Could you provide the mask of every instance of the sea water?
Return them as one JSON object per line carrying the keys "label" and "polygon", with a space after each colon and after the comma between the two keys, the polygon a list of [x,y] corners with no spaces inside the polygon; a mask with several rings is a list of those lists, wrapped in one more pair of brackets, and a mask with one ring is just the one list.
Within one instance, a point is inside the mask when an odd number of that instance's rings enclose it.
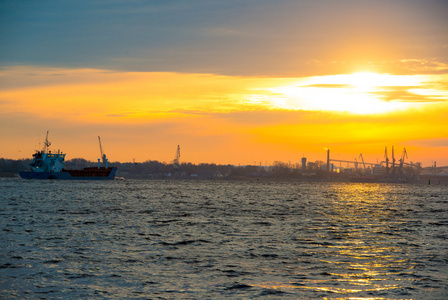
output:
{"label": "sea water", "polygon": [[244,299],[260,298],[271,299],[448,299],[448,187],[435,185],[263,182],[203,181],[41,181],[14,179],[3,179],[0,184],[0,298],[25,299]]}

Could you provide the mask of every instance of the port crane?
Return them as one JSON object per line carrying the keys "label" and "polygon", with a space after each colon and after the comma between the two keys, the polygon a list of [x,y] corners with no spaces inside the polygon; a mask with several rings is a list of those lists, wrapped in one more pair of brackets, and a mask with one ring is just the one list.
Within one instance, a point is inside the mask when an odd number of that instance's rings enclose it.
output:
{"label": "port crane", "polygon": [[404,162],[405,158],[408,158],[406,150],[406,148],[404,148],[402,155],[402,156],[399,161],[400,162],[399,166],[400,170],[402,169]]}
{"label": "port crane", "polygon": [[[357,159],[359,159],[360,158],[363,165],[364,170],[366,170],[366,163],[365,163],[363,158],[362,153],[356,158],[356,156],[354,159],[355,169],[358,170],[358,165],[359,163]],[[373,166],[375,166],[375,164],[370,164]],[[346,163],[349,164],[349,162]],[[368,162],[367,164],[369,164]]]}
{"label": "port crane", "polygon": [[388,175],[389,172],[389,160],[387,152],[387,145],[385,148],[385,152],[384,156],[386,165],[386,171]]}
{"label": "port crane", "polygon": [[366,167],[362,154],[362,152],[359,156],[359,159],[360,157],[363,165],[363,167],[365,171]]}
{"label": "port crane", "polygon": [[420,163],[406,162],[405,161],[408,157],[407,151],[404,147],[402,154],[396,158],[395,155],[394,146],[392,146],[391,152],[391,156],[388,155],[388,150],[385,146],[384,156],[384,160],[376,164],[370,163],[365,162],[362,153],[352,161],[340,160],[334,159],[330,159],[329,155],[329,151],[327,148],[327,171],[329,171],[329,166],[331,162],[337,162],[341,163],[354,164],[357,171],[358,171],[358,165],[362,162],[365,171],[369,172],[368,167],[372,166],[373,167],[371,171],[375,176],[379,176],[381,172],[381,167],[385,165],[385,170],[386,176],[385,180],[392,182],[404,182],[417,176],[422,168]]}
{"label": "port crane", "polygon": [[392,176],[396,175],[395,174],[395,163],[396,161],[394,155],[394,146],[392,146]]}
{"label": "port crane", "polygon": [[[400,158],[396,161],[394,154],[394,147],[392,147],[391,160],[388,156],[387,147],[385,147],[385,151],[384,156],[385,160],[380,163],[381,165],[385,163],[387,179],[389,180],[403,181],[406,180],[406,176],[414,176],[419,173],[422,168],[421,167],[420,163],[413,163],[412,160],[409,164],[404,160],[408,158],[408,156],[406,148],[404,148]],[[404,165],[410,167],[410,169],[406,170],[403,169]]]}

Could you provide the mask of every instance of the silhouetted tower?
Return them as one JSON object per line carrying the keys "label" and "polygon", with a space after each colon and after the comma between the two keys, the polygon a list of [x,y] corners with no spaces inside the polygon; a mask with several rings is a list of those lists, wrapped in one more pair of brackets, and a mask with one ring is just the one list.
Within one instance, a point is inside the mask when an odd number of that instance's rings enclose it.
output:
{"label": "silhouetted tower", "polygon": [[174,168],[178,168],[180,163],[179,164],[180,156],[180,147],[178,144],[174,160],[173,162]]}
{"label": "silhouetted tower", "polygon": [[302,165],[302,172],[305,172],[306,170],[307,159],[306,157],[302,157],[301,161]]}

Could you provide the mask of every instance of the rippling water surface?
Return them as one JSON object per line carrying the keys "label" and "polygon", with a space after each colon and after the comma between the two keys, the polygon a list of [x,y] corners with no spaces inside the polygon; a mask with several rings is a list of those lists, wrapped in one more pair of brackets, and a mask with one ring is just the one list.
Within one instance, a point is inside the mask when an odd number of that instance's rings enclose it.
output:
{"label": "rippling water surface", "polygon": [[261,298],[308,299],[448,299],[448,187],[432,185],[357,184],[200,181],[34,181],[8,179],[0,181],[0,298],[43,299],[71,298],[76,299],[96,298],[183,299]]}

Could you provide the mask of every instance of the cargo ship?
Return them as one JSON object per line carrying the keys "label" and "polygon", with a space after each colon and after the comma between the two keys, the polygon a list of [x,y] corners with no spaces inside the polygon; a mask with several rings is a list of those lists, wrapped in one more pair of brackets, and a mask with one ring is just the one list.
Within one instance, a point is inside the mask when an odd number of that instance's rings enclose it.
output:
{"label": "cargo ship", "polygon": [[59,151],[55,154],[48,150],[51,143],[48,140],[48,130],[43,150],[38,150],[33,154],[33,158],[27,170],[19,173],[20,177],[24,179],[51,179],[74,180],[114,180],[117,169],[116,167],[108,167],[108,161],[105,154],[103,154],[102,150],[100,136],[99,139],[101,154],[103,162],[99,159],[98,160],[98,167],[88,167],[78,170],[69,170],[64,168],[66,154]]}

